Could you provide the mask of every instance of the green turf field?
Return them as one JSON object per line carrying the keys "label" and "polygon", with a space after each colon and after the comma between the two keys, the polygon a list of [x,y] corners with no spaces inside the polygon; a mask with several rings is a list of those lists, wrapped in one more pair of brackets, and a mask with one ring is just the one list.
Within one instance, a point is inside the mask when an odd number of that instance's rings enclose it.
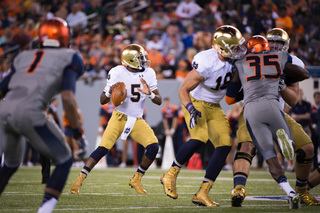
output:
{"label": "green turf field", "polygon": [[[174,200],[166,196],[160,183],[160,176],[165,172],[160,169],[150,169],[143,178],[143,184],[148,193],[147,195],[138,195],[135,190],[128,186],[129,179],[133,176],[136,169],[132,168],[121,169],[117,168],[95,169],[91,172],[85,181],[81,189],[81,193],[77,195],[73,195],[69,192],[71,184],[75,179],[81,168],[72,168],[66,185],[54,212],[161,212],[247,212],[320,212],[320,206],[310,207],[303,204],[301,210],[289,210],[287,202],[283,197],[285,194],[272,178],[268,172],[264,170],[252,170],[249,177],[246,188],[247,192],[247,196],[242,208],[231,207],[230,198],[230,193],[233,187],[232,175],[232,171],[222,171],[210,192],[211,198],[216,202],[220,203],[220,207],[211,207],[211,208],[194,205],[191,201],[192,197],[198,190],[205,172],[204,170],[193,171],[184,169],[180,172],[177,182],[177,186],[179,198]],[[0,199],[0,212],[36,212],[42,200],[44,185],[40,184],[41,180],[40,166],[30,168],[26,167],[21,167],[11,179]],[[296,183],[294,173],[287,172],[286,174],[292,186]],[[320,198],[320,185],[316,188],[311,190],[312,194]]]}

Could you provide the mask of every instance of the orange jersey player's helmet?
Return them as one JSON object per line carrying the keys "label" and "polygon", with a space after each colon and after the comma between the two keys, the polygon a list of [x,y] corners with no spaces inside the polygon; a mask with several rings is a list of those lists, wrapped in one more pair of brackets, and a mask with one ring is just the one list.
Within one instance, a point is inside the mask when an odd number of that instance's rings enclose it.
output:
{"label": "orange jersey player's helmet", "polygon": [[258,35],[257,35],[250,38],[247,43],[247,47],[248,53],[259,53],[263,51],[270,51],[270,49],[269,44],[267,39],[262,36]]}
{"label": "orange jersey player's helmet", "polygon": [[67,22],[61,18],[56,17],[45,21],[40,27],[38,33],[40,45],[40,47],[69,47],[70,37],[70,31]]}

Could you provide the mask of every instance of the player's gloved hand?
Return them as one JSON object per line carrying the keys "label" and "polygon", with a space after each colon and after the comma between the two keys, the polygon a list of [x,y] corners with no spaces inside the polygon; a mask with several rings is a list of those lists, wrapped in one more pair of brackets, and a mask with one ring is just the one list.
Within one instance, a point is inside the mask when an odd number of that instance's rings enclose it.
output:
{"label": "player's gloved hand", "polygon": [[281,75],[279,81],[278,92],[281,92],[282,91],[287,87],[285,83],[285,75]]}
{"label": "player's gloved hand", "polygon": [[79,151],[75,154],[80,158],[78,159],[83,159],[83,158],[86,153],[87,148],[88,146],[88,142],[85,136],[84,134],[83,136],[81,129],[79,128],[75,128],[77,129],[73,129],[73,137],[76,141],[79,146]]}
{"label": "player's gloved hand", "polygon": [[186,106],[186,108],[190,114],[190,128],[193,129],[197,123],[197,117],[201,118],[202,116],[201,117],[201,112],[195,109],[195,108],[192,103],[188,103]]}
{"label": "player's gloved hand", "polygon": [[79,145],[79,149],[77,153],[76,154],[79,159],[83,159],[87,151],[88,146],[89,144],[88,145],[88,141],[85,136],[86,135],[82,135],[82,137],[80,139],[76,140],[77,144]]}

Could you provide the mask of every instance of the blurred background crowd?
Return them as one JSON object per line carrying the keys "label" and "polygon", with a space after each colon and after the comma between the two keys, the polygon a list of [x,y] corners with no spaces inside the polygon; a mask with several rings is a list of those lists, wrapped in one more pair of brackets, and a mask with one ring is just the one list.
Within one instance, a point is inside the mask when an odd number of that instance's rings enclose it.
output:
{"label": "blurred background crowd", "polygon": [[152,68],[156,71],[158,79],[172,79],[183,80],[191,68],[190,64],[194,55],[200,51],[211,48],[211,34],[217,27],[227,24],[237,27],[242,33],[246,39],[257,34],[263,35],[272,28],[279,27],[287,31],[291,38],[289,51],[301,58],[307,66],[319,66],[320,60],[320,2],[315,0],[266,0],[262,1],[252,0],[183,0],[177,1],[167,0],[69,0],[0,0],[0,71],[5,72],[16,54],[23,49],[31,48],[36,45],[37,29],[44,20],[57,16],[66,19],[72,29],[73,36],[72,47],[80,51],[85,63],[86,74],[83,78],[88,84],[97,79],[105,78],[108,71],[114,66],[120,63],[120,54],[123,47],[130,43],[136,43],[142,45],[148,52]]}

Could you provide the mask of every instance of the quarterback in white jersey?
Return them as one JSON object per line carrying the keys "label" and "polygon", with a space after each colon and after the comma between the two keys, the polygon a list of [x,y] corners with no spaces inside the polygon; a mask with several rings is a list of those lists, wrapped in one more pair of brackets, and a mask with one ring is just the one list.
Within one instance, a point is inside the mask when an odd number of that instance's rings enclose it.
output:
{"label": "quarterback in white jersey", "polygon": [[152,68],[148,68],[143,72],[132,72],[128,71],[126,67],[120,65],[115,67],[110,70],[107,79],[107,83],[104,92],[108,92],[110,90],[111,86],[120,81],[125,83],[127,91],[127,96],[123,103],[115,108],[118,111],[124,114],[137,118],[142,116],[144,103],[147,95],[143,93],[140,93],[138,89],[141,89],[142,85],[141,84],[140,78],[143,78],[147,83],[151,91],[157,90],[157,81],[156,77],[155,72]]}
{"label": "quarterback in white jersey", "polygon": [[146,51],[139,45],[133,44],[127,46],[122,52],[121,57],[122,65],[117,66],[110,70],[107,80],[107,84],[100,97],[100,102],[102,105],[109,102],[113,89],[121,82],[125,83],[127,91],[127,95],[124,102],[115,108],[104,132],[100,143],[97,149],[91,154],[77,178],[73,183],[71,187],[71,193],[76,194],[80,193],[80,188],[84,180],[88,174],[102,157],[104,157],[113,146],[119,137],[124,141],[129,136],[138,143],[145,147],[146,151],[138,168],[134,176],[130,180],[128,184],[140,194],[147,194],[141,183],[141,178],[154,160],[159,148],[157,139],[152,129],[145,121],[142,117],[144,104],[146,97],[150,98],[153,103],[161,106],[162,99],[157,88],[157,82],[154,70],[148,67],[149,63]]}
{"label": "quarterback in white jersey", "polygon": [[216,149],[210,159],[206,169],[206,174],[200,189],[193,197],[192,202],[199,205],[212,206],[219,206],[219,204],[211,200],[208,194],[213,184],[225,163],[226,158],[231,148],[232,143],[229,135],[230,127],[225,115],[219,103],[226,93],[226,89],[228,84],[231,79],[231,65],[229,60],[238,58],[245,54],[245,48],[241,44],[245,41],[239,30],[232,26],[225,25],[216,29],[213,35],[213,49],[208,50],[198,53],[194,58],[192,65],[193,69],[185,78],[179,90],[179,95],[181,103],[185,106],[184,110],[185,120],[188,126],[191,139],[182,145],[170,169],[161,178],[161,183],[163,184],[165,193],[175,200],[178,196],[176,189],[176,179],[181,167],[189,160],[196,150],[210,140]]}

